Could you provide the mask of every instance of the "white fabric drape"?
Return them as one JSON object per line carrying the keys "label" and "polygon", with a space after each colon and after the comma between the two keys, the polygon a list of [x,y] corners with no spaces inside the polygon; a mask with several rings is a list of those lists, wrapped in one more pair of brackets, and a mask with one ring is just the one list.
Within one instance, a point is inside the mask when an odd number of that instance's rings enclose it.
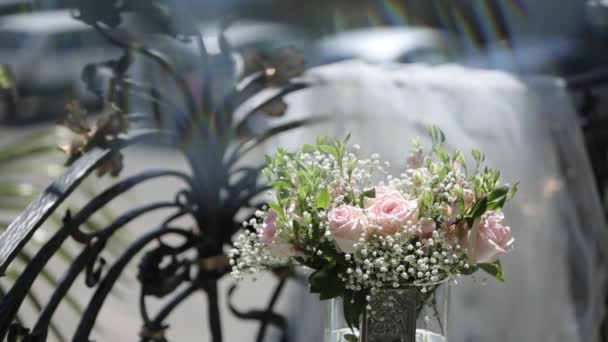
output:
{"label": "white fabric drape", "polygon": [[[362,153],[378,152],[385,159],[390,161],[395,173],[404,166],[411,139],[416,136],[425,137],[425,125],[437,125],[445,132],[450,148],[459,148],[466,154],[474,148],[485,152],[487,164],[503,171],[504,181],[520,183],[518,197],[506,207],[506,219],[516,238],[515,250],[502,261],[507,280],[504,284],[480,275],[472,279],[462,278],[453,291],[449,337],[452,341],[487,342],[559,341],[580,342],[598,341],[598,328],[604,313],[607,261],[606,228],[575,113],[575,109],[561,81],[550,78],[521,79],[502,72],[474,70],[452,65],[433,67],[418,65],[396,66],[371,66],[355,60],[311,70],[305,75],[321,85],[287,97],[290,108],[284,118],[267,120],[264,124],[271,125],[310,115],[331,115],[331,121],[281,135],[266,145],[266,153],[273,153],[278,145],[292,149],[314,140],[319,135],[342,137],[351,132],[353,142],[362,145]],[[295,341],[317,341],[323,329],[323,305],[303,287],[292,290],[290,322]]]}

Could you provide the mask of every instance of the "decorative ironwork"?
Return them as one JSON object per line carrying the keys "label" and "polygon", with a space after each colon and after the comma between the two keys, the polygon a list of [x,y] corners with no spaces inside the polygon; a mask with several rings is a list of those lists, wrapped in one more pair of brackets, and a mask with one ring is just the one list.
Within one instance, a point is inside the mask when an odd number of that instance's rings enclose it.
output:
{"label": "decorative ironwork", "polygon": [[[285,95],[309,86],[305,82],[276,77],[278,69],[282,76],[297,76],[301,70],[285,70],[286,66],[300,65],[299,61],[278,66],[264,65],[276,71],[261,70],[245,77],[224,93],[217,94],[212,88],[234,75],[235,66],[230,56],[233,52],[222,33],[219,37],[222,53],[218,55],[209,54],[199,33],[188,33],[188,38],[197,41],[202,61],[203,88],[199,102],[188,83],[164,55],[133,40],[122,40],[109,31],[120,23],[120,12],[140,10],[157,15],[168,15],[158,1],[112,1],[108,4],[88,0],[74,2],[78,17],[95,28],[104,37],[124,51],[116,60],[86,66],[82,75],[87,87],[113,109],[112,115],[124,115],[127,124],[146,119],[148,129],[130,130],[127,135],[121,133],[126,126],[96,132],[95,139],[89,139],[76,154],[70,154],[70,165],[64,173],[40,194],[0,237],[0,272],[4,272],[37,230],[91,172],[97,169],[108,170],[107,162],[134,143],[164,139],[184,155],[191,169],[190,173],[167,170],[151,170],[123,179],[100,193],[78,211],[65,213],[62,225],[39,250],[10,289],[0,300],[0,341],[44,341],[48,338],[50,321],[79,275],[83,274],[87,286],[94,290],[72,336],[72,341],[88,341],[104,302],[131,260],[139,260],[137,279],[140,284],[139,310],[143,323],[139,338],[141,342],[166,341],[167,320],[174,309],[196,292],[203,292],[207,295],[211,335],[214,342],[222,342],[218,280],[229,272],[229,264],[223,252],[231,243],[231,238],[241,227],[234,216],[243,209],[253,211],[260,205],[255,200],[256,195],[268,188],[257,182],[263,166],[237,167],[243,156],[272,136],[319,119],[315,118],[276,126],[257,136],[247,130],[248,119],[263,106],[281,99]],[[176,178],[182,181],[183,188],[177,191],[174,197],[161,202],[142,204],[123,213],[102,229],[92,232],[80,228],[87,220],[111,201],[143,183],[167,177]],[[33,326],[25,327],[16,317],[32,285],[56,252],[68,240],[76,241],[82,247],[45,304]],[[176,103],[149,85],[140,84],[126,76],[135,53],[153,61],[170,74],[181,94],[181,103]],[[117,259],[110,263],[100,256],[112,237],[136,218],[160,210],[172,210],[169,216],[156,227],[148,229],[127,247]],[[231,302],[230,309],[238,317],[262,322],[255,341],[262,341],[270,324],[283,331],[282,341],[287,341],[285,318],[274,312],[274,307],[291,274],[283,271],[278,273],[278,283],[265,309],[240,312]],[[128,94],[153,104],[154,114],[145,116],[126,114],[124,99]],[[101,68],[111,71],[109,90],[98,87]],[[147,302],[150,297],[166,300],[165,305],[156,312],[150,312]],[[217,74],[217,57],[232,75]],[[81,122],[66,122],[75,132],[84,127]],[[186,216],[195,224],[184,228],[178,224]],[[189,138],[189,144],[182,144],[180,140],[184,135]],[[236,289],[235,284],[228,293],[229,298]],[[168,120],[170,124],[165,127],[159,124]],[[111,168],[114,174],[121,168]]]}
{"label": "decorative ironwork", "polygon": [[416,288],[405,288],[401,289],[385,289],[379,290],[377,294],[373,296],[369,303],[371,310],[364,311],[361,325],[361,340],[364,342],[415,342],[416,336],[417,300],[418,292]]}

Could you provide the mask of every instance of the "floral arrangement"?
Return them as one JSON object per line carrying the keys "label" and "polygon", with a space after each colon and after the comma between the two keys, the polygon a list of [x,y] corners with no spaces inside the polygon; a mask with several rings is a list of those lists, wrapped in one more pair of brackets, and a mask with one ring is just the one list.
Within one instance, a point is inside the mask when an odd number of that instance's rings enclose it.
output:
{"label": "floral arrangement", "polygon": [[378,289],[417,286],[423,294],[432,290],[443,281],[482,269],[500,280],[504,280],[499,257],[512,250],[514,241],[510,229],[505,224],[502,208],[516,193],[516,186],[500,185],[500,171],[482,166],[485,157],[478,151],[471,152],[476,166],[469,169],[460,150],[450,154],[444,148],[445,136],[438,128],[428,128],[433,146],[426,154],[419,139],[414,140],[414,149],[407,160],[408,166],[398,178],[387,174],[388,163],[382,163],[376,153],[366,160],[357,157],[358,145],[348,145],[348,140],[329,142],[327,138],[319,138],[316,145],[305,145],[300,152],[292,153],[279,149],[275,157],[268,157],[268,165],[264,172],[276,194],[276,199],[255,213],[255,217],[243,224],[246,229],[236,240],[230,254],[233,275],[239,278],[246,274],[289,263],[304,265],[314,270],[309,278],[311,292],[320,294],[321,300],[343,296],[345,320],[351,327],[358,326],[360,314],[369,307],[367,303]]}

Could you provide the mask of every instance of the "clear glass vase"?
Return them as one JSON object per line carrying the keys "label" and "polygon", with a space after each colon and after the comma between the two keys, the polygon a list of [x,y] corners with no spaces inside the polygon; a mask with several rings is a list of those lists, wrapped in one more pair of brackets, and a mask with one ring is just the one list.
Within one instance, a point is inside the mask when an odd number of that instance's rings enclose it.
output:
{"label": "clear glass vase", "polygon": [[362,314],[360,328],[353,331],[349,328],[344,320],[342,299],[338,298],[327,301],[327,322],[324,342],[348,342],[345,336],[353,334],[358,337],[360,342],[447,342],[447,324],[449,313],[449,307],[450,285],[448,281],[427,288],[426,293],[419,287],[409,287],[401,289],[391,289],[381,290],[370,303],[373,309]]}

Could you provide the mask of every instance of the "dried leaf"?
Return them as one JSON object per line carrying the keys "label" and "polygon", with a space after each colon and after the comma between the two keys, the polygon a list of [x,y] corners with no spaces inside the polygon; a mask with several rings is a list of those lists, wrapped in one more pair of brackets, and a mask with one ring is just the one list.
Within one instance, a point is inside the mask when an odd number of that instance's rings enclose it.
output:
{"label": "dried leaf", "polygon": [[126,118],[123,113],[119,108],[112,104],[105,111],[101,118],[97,122],[94,129],[95,135],[102,136],[117,136],[118,134],[126,132],[128,125]]}
{"label": "dried leaf", "polygon": [[73,132],[77,134],[86,134],[90,132],[91,128],[86,119],[88,112],[78,101],[74,100],[66,103],[67,117],[62,121],[57,123],[64,126]]}
{"label": "dried leaf", "polygon": [[202,269],[208,271],[216,271],[225,269],[229,267],[229,259],[224,255],[214,256],[200,259],[199,264]]}
{"label": "dried leaf", "polygon": [[295,77],[299,76],[305,71],[305,59],[303,53],[299,50],[292,47],[278,49],[271,58],[270,64],[265,71],[270,83],[275,85],[284,83]]}
{"label": "dried leaf", "polygon": [[68,144],[58,146],[59,149],[66,154],[67,158],[65,165],[68,166],[72,164],[76,160],[84,153],[88,144],[88,140],[84,137],[79,135],[79,136],[74,137],[72,141]]}
{"label": "dried leaf", "polygon": [[98,167],[96,173],[98,177],[102,177],[108,173],[113,177],[117,177],[120,173],[124,167],[123,160],[123,155],[119,152],[113,152],[112,155],[102,162]]}
{"label": "dried leaf", "polygon": [[261,112],[267,115],[275,117],[279,117],[284,115],[287,109],[287,105],[282,99],[279,99],[272,101],[262,106],[259,110]]}
{"label": "dried leaf", "polygon": [[[59,149],[63,151],[67,156],[66,165],[70,165],[81,156],[88,151],[97,146],[106,146],[109,139],[127,131],[128,123],[124,114],[119,108],[112,104],[106,107],[97,122],[91,127],[86,119],[87,111],[76,101],[71,101],[66,106],[68,113],[67,118],[61,123],[77,135],[73,139],[69,144],[59,146]],[[118,152],[114,153],[97,168],[97,175],[100,177],[108,173],[115,177],[119,175],[123,167],[123,156]]]}
{"label": "dried leaf", "polygon": [[247,48],[242,53],[243,65],[243,69],[242,73],[244,76],[252,74],[252,73],[260,71],[264,67],[264,63],[262,58],[258,50],[251,48]]}

